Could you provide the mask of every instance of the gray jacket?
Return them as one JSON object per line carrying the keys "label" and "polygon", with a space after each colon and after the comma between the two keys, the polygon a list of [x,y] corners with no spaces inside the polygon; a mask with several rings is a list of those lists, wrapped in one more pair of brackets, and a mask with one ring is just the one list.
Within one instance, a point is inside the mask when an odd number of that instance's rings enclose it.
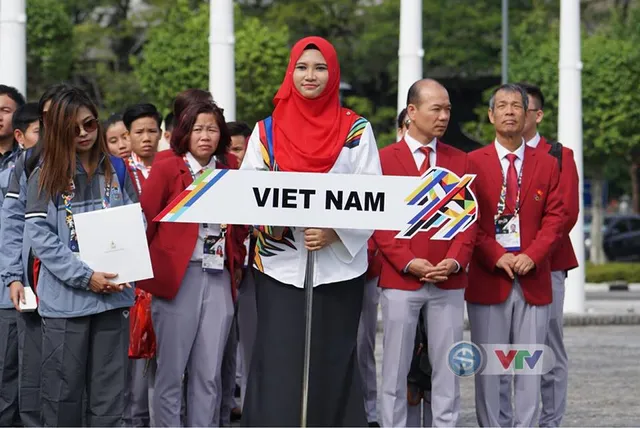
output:
{"label": "gray jacket", "polygon": [[[134,301],[134,293],[132,289],[126,289],[120,293],[106,294],[96,294],[90,290],[89,283],[93,271],[73,254],[69,246],[70,232],[66,222],[66,214],[61,194],[52,199],[39,189],[41,169],[38,165],[28,179],[26,196],[25,233],[29,245],[41,263],[37,291],[39,299],[39,312],[42,317],[67,318],[91,315],[115,309],[132,306]],[[95,174],[89,179],[81,164],[78,160],[75,178],[75,195],[71,203],[73,215],[102,209],[105,186],[104,162],[101,161]],[[138,202],[138,195],[127,173],[121,190],[116,171],[112,168],[110,207],[115,207]]]}
{"label": "gray jacket", "polygon": [[[0,207],[2,207],[12,178],[14,169],[13,164],[12,164],[0,172]],[[0,309],[6,309],[13,308],[13,305],[10,300],[9,291],[7,287],[0,283]],[[0,241],[0,277],[10,262],[11,257],[7,251],[4,251],[4,246],[2,246]],[[7,226],[2,212],[0,215],[0,238],[4,237]]]}

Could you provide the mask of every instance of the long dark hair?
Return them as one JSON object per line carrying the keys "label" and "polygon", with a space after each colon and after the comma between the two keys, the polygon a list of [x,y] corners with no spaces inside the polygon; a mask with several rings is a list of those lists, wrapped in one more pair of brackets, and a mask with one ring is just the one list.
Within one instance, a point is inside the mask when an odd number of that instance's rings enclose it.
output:
{"label": "long dark hair", "polygon": [[40,131],[38,141],[34,147],[31,155],[25,162],[25,171],[28,177],[38,164],[43,148],[43,140],[45,132],[44,127],[44,107],[47,102],[52,100],[56,94],[64,91],[73,89],[74,87],[67,83],[62,83],[50,86],[49,86],[42,95],[38,103],[38,107],[40,126]]}
{"label": "long dark hair", "polygon": [[76,170],[76,147],[75,143],[76,133],[76,118],[81,107],[87,108],[94,116],[98,124],[96,141],[90,151],[90,167],[88,172],[89,176],[94,173],[101,158],[104,158],[104,172],[106,181],[111,182],[111,164],[106,150],[106,143],[103,130],[98,118],[98,110],[85,92],[77,88],[71,88],[57,93],[53,98],[50,108],[44,118],[44,127],[46,131],[42,140],[43,147],[42,158],[42,169],[40,177],[40,190],[46,192],[50,197],[54,197],[68,189],[70,179],[74,177]]}
{"label": "long dark hair", "polygon": [[191,104],[183,110],[177,125],[172,133],[170,144],[173,151],[179,156],[186,154],[189,150],[190,139],[192,130],[197,119],[198,115],[205,113],[212,114],[215,118],[217,124],[220,131],[220,138],[216,150],[214,154],[221,163],[228,165],[226,156],[231,139],[229,131],[221,109],[214,102],[197,102]]}

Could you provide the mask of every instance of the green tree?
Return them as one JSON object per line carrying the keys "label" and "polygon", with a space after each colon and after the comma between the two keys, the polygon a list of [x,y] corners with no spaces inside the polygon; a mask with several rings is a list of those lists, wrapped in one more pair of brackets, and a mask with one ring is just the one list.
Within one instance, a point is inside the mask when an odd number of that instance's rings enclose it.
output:
{"label": "green tree", "polygon": [[30,99],[37,99],[47,86],[60,81],[67,80],[70,76],[73,65],[74,58],[71,54],[73,42],[73,28],[72,23],[64,8],[58,0],[28,0],[27,5],[27,62],[28,94]]}
{"label": "green tree", "polygon": [[[208,87],[209,63],[207,53],[209,49],[208,42],[209,15],[207,4],[202,4],[196,9],[192,9],[189,0],[178,0],[174,6],[170,8],[165,21],[149,30],[148,39],[140,58],[134,58],[132,62],[135,74],[145,94],[159,106],[169,109],[177,93],[188,88],[204,88]],[[287,45],[288,33],[286,27],[275,28],[263,25],[257,18],[244,18],[237,9],[236,30],[236,72],[237,118],[252,123],[268,115],[272,110],[272,100],[284,76],[288,60],[288,50]]]}
{"label": "green tree", "polygon": [[235,34],[236,40],[235,44],[237,115],[238,119],[252,124],[271,114],[273,107],[272,101],[284,77],[289,57],[288,41],[289,35],[286,27],[272,28],[262,24],[258,18],[253,17],[241,18]]}
{"label": "green tree", "polygon": [[164,22],[149,29],[147,35],[147,41],[139,58],[132,58],[132,64],[135,75],[144,93],[161,109],[168,110],[171,106],[174,98],[178,92],[188,88],[206,88],[208,84],[208,39],[209,18],[208,7],[204,5],[197,9],[191,9],[189,2],[185,0],[178,0],[169,10]]}

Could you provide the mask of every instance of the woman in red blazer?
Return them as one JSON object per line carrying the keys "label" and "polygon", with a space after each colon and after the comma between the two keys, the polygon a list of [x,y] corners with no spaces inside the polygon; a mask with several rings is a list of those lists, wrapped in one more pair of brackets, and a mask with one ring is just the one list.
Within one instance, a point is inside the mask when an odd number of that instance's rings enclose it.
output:
{"label": "woman in red blazer", "polygon": [[222,112],[213,102],[199,102],[195,100],[182,114],[170,140],[173,154],[157,162],[143,188],[141,203],[147,222],[147,235],[154,272],[154,279],[141,282],[137,285],[152,294],[152,316],[157,342],[157,366],[154,403],[156,425],[161,426],[180,426],[182,380],[185,370],[189,373],[187,383],[187,426],[209,426],[219,420],[221,369],[223,354],[234,312],[235,285],[239,282],[245,254],[244,240],[246,228],[213,224],[156,223],[152,220],[206,169],[236,167],[234,156],[226,156],[230,138]]}

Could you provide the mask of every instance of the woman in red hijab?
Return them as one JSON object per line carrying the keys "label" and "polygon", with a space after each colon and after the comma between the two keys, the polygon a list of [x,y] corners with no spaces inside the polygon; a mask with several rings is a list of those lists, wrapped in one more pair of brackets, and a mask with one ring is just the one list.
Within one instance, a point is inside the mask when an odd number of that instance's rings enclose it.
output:
{"label": "woman in red hijab", "polygon": [[[258,325],[252,356],[242,422],[246,426],[300,426],[304,350],[305,302],[304,284],[306,260],[310,251],[316,252],[315,265],[310,376],[307,425],[312,426],[367,426],[361,383],[356,361],[356,342],[367,265],[367,241],[373,231],[359,230],[273,227],[263,226],[260,231],[254,260]],[[341,107],[339,98],[340,68],[335,50],[329,42],[319,37],[308,37],[297,42],[292,50],[285,78],[274,100],[275,107],[272,116],[258,123],[251,136],[241,169],[276,171],[380,175],[381,171],[375,139],[369,122],[352,111]]]}

